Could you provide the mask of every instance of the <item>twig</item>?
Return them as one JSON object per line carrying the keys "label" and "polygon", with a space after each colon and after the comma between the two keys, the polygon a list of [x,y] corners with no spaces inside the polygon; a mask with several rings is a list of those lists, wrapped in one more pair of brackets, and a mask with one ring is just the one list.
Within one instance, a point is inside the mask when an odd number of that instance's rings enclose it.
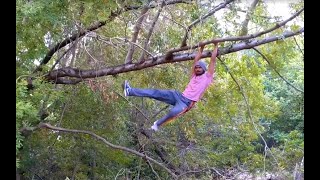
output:
{"label": "twig", "polygon": [[287,80],[277,71],[266,57],[266,56],[259,51],[259,50],[254,47],[251,49],[253,49],[262,56],[265,61],[267,61],[267,62],[272,69],[278,74],[280,78],[284,80],[287,84],[296,90],[302,93],[304,93],[304,91],[296,87]]}
{"label": "twig", "polygon": [[154,169],[152,166],[152,164],[148,161],[150,160],[146,160],[147,162],[147,163],[151,169],[152,171],[159,180],[161,180],[161,179],[158,174]]}
{"label": "twig", "polygon": [[166,105],[165,107],[161,109],[153,115],[151,119],[153,119],[160,113],[164,110],[168,108],[170,105]]}
{"label": "twig", "polygon": [[130,44],[138,47],[151,56],[153,57],[151,58],[155,58],[152,54],[145,49],[139,45],[133,42],[127,40],[127,39],[117,37],[114,39],[117,39],[127,42],[131,43]]}
{"label": "twig", "polygon": [[186,30],[188,28],[175,20],[167,16],[163,15],[161,16],[167,19],[180,26],[184,29]]}
{"label": "twig", "polygon": [[[156,15],[149,30],[147,37],[145,41],[144,48],[142,49],[145,49],[147,51],[148,46],[150,38],[153,32],[154,27],[156,23],[163,8],[165,4],[165,0],[162,0],[161,6]],[[141,55],[138,61],[141,62],[143,59],[144,61],[145,52],[144,50],[141,54]]]}
{"label": "twig", "polygon": [[294,40],[295,42],[298,47],[298,48],[304,57],[304,52],[303,51],[300,47],[295,37],[294,36]]}
{"label": "twig", "polygon": [[212,167],[211,168],[207,168],[200,170],[188,171],[179,175],[178,178],[182,178],[180,177],[184,176],[188,174],[191,174],[203,172],[209,170],[213,170],[214,171],[219,175],[224,178],[226,178],[226,176],[222,175],[219,171]]}
{"label": "twig", "polygon": [[134,29],[134,30],[131,41],[132,42],[129,46],[129,48],[125,61],[125,63],[130,63],[132,62],[132,58],[134,51],[134,45],[132,44],[136,43],[140,29],[141,29],[142,21],[143,21],[148,10],[147,5],[145,5],[141,11],[140,16],[137,21],[133,29]]}
{"label": "twig", "polygon": [[125,169],[121,168],[116,175],[115,180],[116,180],[119,175],[122,175],[125,171]]}
{"label": "twig", "polygon": [[52,71],[55,67],[60,61],[62,58],[63,57],[72,49],[75,44],[74,42],[60,57],[56,60],[55,64],[51,67],[50,71]]}
{"label": "twig", "polygon": [[167,52],[167,56],[169,56],[173,53],[185,50],[198,48],[200,46],[209,44],[217,42],[234,41],[246,40],[257,37],[275,30],[285,25],[285,24],[293,19],[301,13],[304,9],[303,7],[302,9],[292,15],[292,16],[285,20],[279,23],[276,23],[276,25],[264,31],[258,32],[253,34],[242,36],[238,36],[222,38],[217,38],[212,40],[201,42],[196,45],[190,46],[185,46],[180,48],[176,48],[172,49]]}
{"label": "twig", "polygon": [[186,28],[186,33],[185,31],[184,37],[181,44],[181,47],[183,47],[187,45],[186,41],[187,41],[188,36],[189,32],[191,29],[193,27],[200,22],[201,22],[208,17],[212,15],[219,10],[223,8],[230,3],[234,1],[235,0],[227,0],[223,3],[220,3],[220,4],[216,6],[205,15],[200,17],[200,18],[194,21]]}
{"label": "twig", "polygon": [[136,109],[149,121],[151,120],[139,109],[139,108],[130,101],[124,97],[124,96],[117,92],[118,91],[113,90],[114,92],[124,99],[131,105]]}

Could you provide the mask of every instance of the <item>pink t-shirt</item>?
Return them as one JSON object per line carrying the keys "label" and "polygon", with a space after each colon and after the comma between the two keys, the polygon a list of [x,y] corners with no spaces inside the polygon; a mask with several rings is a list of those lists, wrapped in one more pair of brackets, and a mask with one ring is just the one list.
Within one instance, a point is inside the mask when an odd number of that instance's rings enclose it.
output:
{"label": "pink t-shirt", "polygon": [[207,72],[206,71],[205,73],[199,76],[197,76],[194,74],[193,74],[191,79],[183,93],[182,92],[183,96],[191,100],[196,101],[196,102],[200,100],[208,86],[213,82],[213,75]]}

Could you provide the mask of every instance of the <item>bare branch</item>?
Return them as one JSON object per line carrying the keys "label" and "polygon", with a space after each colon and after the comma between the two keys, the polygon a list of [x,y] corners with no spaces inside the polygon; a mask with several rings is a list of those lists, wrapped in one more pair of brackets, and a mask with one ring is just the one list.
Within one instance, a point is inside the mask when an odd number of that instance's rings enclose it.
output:
{"label": "bare branch", "polygon": [[[144,48],[147,51],[148,46],[150,38],[153,32],[154,27],[156,23],[163,8],[165,4],[165,0],[162,0],[161,6],[156,15],[149,30],[148,34],[145,41]],[[146,58],[144,58],[145,54],[145,52],[144,50],[141,54],[140,59],[139,57],[139,62],[140,62]]]}
{"label": "bare branch", "polygon": [[181,45],[181,47],[187,46],[186,40],[187,42],[189,32],[191,29],[193,27],[199,23],[199,22],[203,22],[203,20],[212,15],[219,10],[223,8],[230,3],[234,1],[235,0],[227,0],[223,3],[220,3],[220,4],[216,6],[205,15],[200,17],[200,18],[192,22],[187,28],[183,39]]}
{"label": "bare branch", "polygon": [[179,26],[183,27],[182,28],[186,30],[188,28],[186,26],[169,17],[164,15],[161,16],[171,21]]}
{"label": "bare branch", "polygon": [[154,57],[148,50],[133,42],[127,41],[127,39],[122,38],[118,38],[118,36],[116,39],[122,40],[126,42],[129,42],[130,44],[139,48],[142,50],[144,50],[142,51],[148,54],[152,57],[154,58]]}
{"label": "bare branch", "polygon": [[108,146],[114,149],[116,149],[132,154],[146,159],[156,164],[167,171],[174,179],[177,179],[177,175],[176,175],[169,169],[162,164],[155,160],[144,154],[128,148],[121,146],[115,145],[109,142],[104,138],[90,131],[83,130],[69,129],[58,127],[53,126],[47,123],[40,123],[39,126],[39,128],[45,128],[58,131],[72,133],[87,134],[95,138],[100,141],[101,141]]}
{"label": "bare branch", "polygon": [[246,40],[257,37],[275,30],[285,25],[285,24],[293,19],[301,13],[304,9],[303,7],[302,9],[297,12],[294,14],[289,18],[288,19],[276,24],[275,26],[271,28],[264,31],[255,33],[250,35],[240,36],[231,37],[223,38],[219,38],[208,41],[205,41],[192,46],[185,46],[183,47],[170,50],[167,52],[167,56],[171,56],[171,54],[177,52],[185,50],[198,48],[200,46],[210,44],[216,42],[235,41]]}
{"label": "bare branch", "polygon": [[287,84],[296,90],[302,93],[304,93],[304,91],[296,87],[282,76],[273,66],[264,54],[262,54],[259,50],[254,47],[251,49],[253,49],[262,56],[265,61],[267,61],[267,62],[272,69],[278,74],[280,78],[284,80]]}
{"label": "bare branch", "polygon": [[56,61],[55,64],[51,67],[50,71],[52,71],[55,67],[66,54],[74,47],[75,43],[71,45],[70,46]]}
{"label": "bare branch", "polygon": [[132,58],[134,51],[134,45],[132,44],[136,43],[138,36],[139,32],[141,28],[142,23],[145,17],[148,10],[147,6],[144,6],[142,10],[141,11],[140,15],[134,27],[134,31],[132,37],[131,42],[129,46],[129,48],[125,61],[126,64],[132,62]]}
{"label": "bare branch", "polygon": [[[57,43],[53,48],[51,48],[44,58],[42,60],[39,65],[34,72],[38,71],[40,70],[42,65],[47,64],[55,52],[56,52],[67,45],[68,44],[83,36],[87,33],[91,31],[93,31],[105,25],[107,21],[99,21],[95,23],[88,28],[72,35],[61,42]],[[111,18],[112,16],[108,17]]]}
{"label": "bare branch", "polygon": [[303,51],[299,45],[295,37],[294,36],[294,40],[296,44],[298,47],[298,48],[304,57],[304,52]]}
{"label": "bare branch", "polygon": [[[267,16],[259,15],[251,14],[252,17],[258,17],[266,19],[273,19],[277,21],[277,20],[281,18],[281,16],[274,16],[270,17],[272,16]],[[236,8],[232,6],[228,6],[227,8],[231,10],[240,12],[245,13],[249,12],[248,11],[238,8]]]}
{"label": "bare branch", "polygon": [[[55,83],[63,82],[62,81],[61,77],[74,77],[82,79],[99,77],[109,75],[113,75],[127,72],[132,71],[140,70],[146,68],[168,63],[180,62],[184,61],[193,60],[196,54],[196,52],[192,53],[185,53],[172,55],[170,58],[164,55],[152,58],[152,57],[141,63],[124,64],[116,66],[113,66],[96,70],[82,70],[74,68],[68,67],[59,69],[49,72],[46,76],[47,80],[55,81]],[[267,37],[263,39],[255,40],[250,40],[252,41],[238,43],[226,48],[219,48],[218,55],[222,55],[227,54],[245,49],[249,49],[257,46],[275,41],[284,39],[304,32],[304,28],[302,28],[298,31],[294,32],[286,32],[278,36]],[[211,51],[203,51],[201,58],[211,57]]]}
{"label": "bare branch", "polygon": [[151,120],[142,112],[142,110],[135,105],[130,101],[127,99],[122,95],[120,93],[113,89],[113,91],[125,100],[137,110],[149,121]]}
{"label": "bare branch", "polygon": [[245,19],[242,24],[241,27],[242,27],[241,31],[239,35],[242,36],[247,35],[248,31],[248,25],[251,15],[252,15],[255,8],[258,3],[259,0],[254,0],[251,5],[246,15]]}
{"label": "bare branch", "polygon": [[[151,169],[152,171],[159,180],[161,180],[161,179],[158,174],[158,173],[155,172],[154,167],[153,169],[151,162],[150,164],[149,160],[145,160],[147,161],[147,163]],[[144,152],[144,154],[145,154],[145,153]]]}
{"label": "bare branch", "polygon": [[166,105],[166,106],[158,111],[159,112],[154,113],[154,114],[151,119],[154,119],[156,116],[169,107],[169,105]]}

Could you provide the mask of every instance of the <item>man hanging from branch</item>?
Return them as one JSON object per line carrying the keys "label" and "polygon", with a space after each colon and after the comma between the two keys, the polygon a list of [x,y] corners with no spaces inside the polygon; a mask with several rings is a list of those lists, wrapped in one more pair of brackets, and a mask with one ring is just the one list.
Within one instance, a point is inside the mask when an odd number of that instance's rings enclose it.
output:
{"label": "man hanging from branch", "polygon": [[215,47],[212,54],[209,66],[207,71],[206,63],[200,60],[201,58],[204,47],[204,45],[200,47],[196,56],[192,67],[192,71],[191,78],[186,88],[182,93],[176,90],[149,89],[144,89],[134,88],[130,86],[127,80],[123,83],[124,96],[146,97],[155,99],[164,102],[173,106],[167,114],[155,122],[151,127],[154,131],[158,131],[159,127],[167,123],[191,109],[195,103],[199,101],[210,84],[212,84],[214,75],[216,62],[216,58],[218,51],[218,43],[214,43]]}

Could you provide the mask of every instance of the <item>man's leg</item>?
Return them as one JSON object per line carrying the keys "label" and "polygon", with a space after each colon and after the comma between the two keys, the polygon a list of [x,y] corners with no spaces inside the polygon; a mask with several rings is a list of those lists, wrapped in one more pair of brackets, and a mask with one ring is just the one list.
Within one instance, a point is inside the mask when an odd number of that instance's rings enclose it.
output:
{"label": "man's leg", "polygon": [[155,123],[158,127],[164,124],[165,123],[167,123],[172,120],[176,118],[180,115],[184,113],[187,110],[188,106],[182,102],[177,103],[172,109],[169,110],[168,114],[167,114],[160,119],[155,122]]}
{"label": "man's leg", "polygon": [[151,89],[145,89],[131,88],[129,91],[129,96],[146,97],[150,98],[167,103],[167,104],[174,105],[176,102],[176,100],[174,96],[174,92],[173,90],[169,90]]}
{"label": "man's leg", "polygon": [[169,90],[151,89],[146,89],[132,88],[126,80],[123,85],[125,96],[129,96],[146,97],[156,99],[156,100],[164,102],[171,105],[175,105],[176,103],[175,91],[173,90]]}
{"label": "man's leg", "polygon": [[174,90],[170,90],[150,89],[144,89],[134,88],[130,87],[130,86],[126,80],[123,85],[123,87],[125,92],[125,96],[129,96],[146,97],[155,99],[169,104],[174,106],[168,113],[168,114],[163,117],[155,122],[154,121],[154,125],[151,128],[157,131],[159,126],[172,120],[181,114],[185,112],[188,108],[186,104],[182,102],[178,92]]}

